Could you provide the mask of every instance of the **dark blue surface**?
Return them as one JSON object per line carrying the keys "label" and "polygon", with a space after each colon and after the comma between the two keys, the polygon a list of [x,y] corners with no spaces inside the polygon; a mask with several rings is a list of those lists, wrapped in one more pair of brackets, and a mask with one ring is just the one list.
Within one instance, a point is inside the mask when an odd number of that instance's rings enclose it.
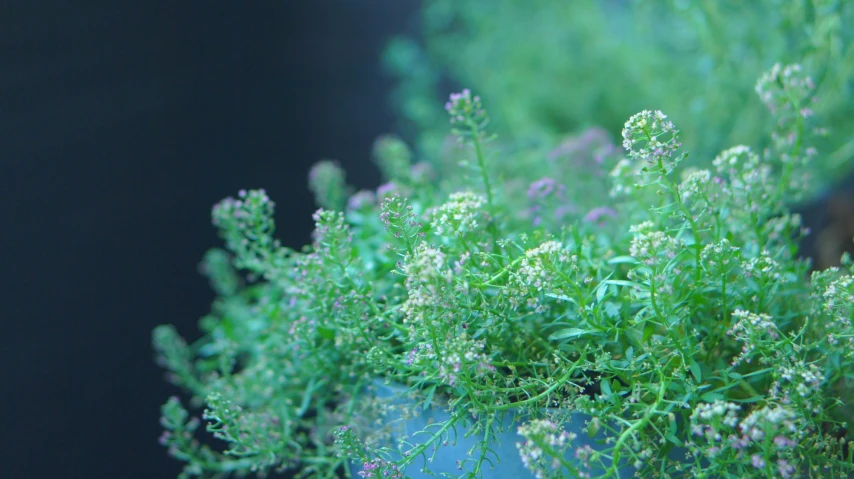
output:
{"label": "dark blue surface", "polygon": [[241,188],[265,187],[278,204],[279,238],[296,248],[309,240],[314,206],[304,182],[310,163],[324,157],[337,158],[349,171],[350,181],[361,188],[378,185],[378,172],[368,160],[373,138],[392,129],[394,121],[385,100],[391,82],[380,73],[379,53],[387,37],[403,31],[418,2],[394,0],[371,1],[123,2],[34,1],[4,2],[0,8],[0,201],[4,335],[0,335],[0,358],[5,366],[2,378],[2,478],[170,478],[180,469],[157,442],[159,405],[178,390],[165,383],[150,350],[150,330],[159,323],[175,323],[184,335],[196,337],[196,320],[207,312],[213,295],[195,267],[208,247],[221,245],[209,220],[211,204]]}

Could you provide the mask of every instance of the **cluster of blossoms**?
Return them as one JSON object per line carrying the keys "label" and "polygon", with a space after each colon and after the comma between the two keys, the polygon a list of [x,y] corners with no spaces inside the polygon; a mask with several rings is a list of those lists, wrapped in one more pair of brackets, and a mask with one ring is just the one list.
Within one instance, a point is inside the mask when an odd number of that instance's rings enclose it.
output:
{"label": "cluster of blossoms", "polygon": [[449,302],[448,295],[453,276],[452,269],[447,266],[446,254],[422,242],[416,249],[414,255],[406,258],[402,265],[407,293],[407,299],[401,306],[404,322],[410,324],[411,339],[420,341],[419,345],[404,355],[404,363],[422,370],[438,370],[438,377],[443,383],[454,386],[461,374],[468,374],[473,378],[495,371],[484,351],[485,341],[472,339],[465,331],[468,326],[447,309]]}
{"label": "cluster of blossoms", "polygon": [[365,454],[365,446],[350,426],[343,426],[335,432],[335,442],[339,449],[339,454],[346,457],[354,456],[362,458],[362,467],[356,474],[363,479],[404,479],[405,476],[398,466],[392,462],[379,458],[368,458]]}
{"label": "cluster of blossoms", "polygon": [[[424,369],[435,370],[438,363],[438,379],[449,386],[455,387],[462,374],[470,380],[475,380],[491,373],[497,369],[490,364],[488,355],[484,352],[485,348],[484,341],[471,339],[465,332],[459,335],[450,330],[444,330],[439,338],[440,342],[438,354],[434,351],[431,343],[423,343],[419,352],[414,356],[418,359],[412,363]],[[411,360],[408,356],[407,361]]]}
{"label": "cluster of blossoms", "polygon": [[364,479],[404,479],[404,475],[399,469],[396,464],[390,462],[379,458],[376,458],[364,463],[360,472],[358,472],[358,476]]}
{"label": "cluster of blossoms", "polygon": [[[425,235],[421,230],[422,225],[418,220],[418,218],[412,206],[408,204],[407,200],[396,193],[390,196],[385,196],[382,202],[380,218],[384,225],[386,230],[396,238],[404,242],[407,246],[408,252],[411,252],[413,243]],[[383,197],[383,196],[378,190],[378,196]]]}
{"label": "cluster of blossoms", "polygon": [[460,192],[451,194],[448,202],[438,207],[433,213],[432,228],[437,234],[461,237],[476,231],[479,226],[478,219],[485,215],[483,208],[486,201],[483,197],[471,192]]}
{"label": "cluster of blossoms", "polygon": [[[776,115],[782,110],[797,108],[799,103],[806,99],[815,88],[815,84],[811,77],[806,74],[801,66],[797,64],[783,66],[778,63],[761,76],[757,82],[755,89],[761,100],[772,113]],[[795,112],[805,118],[811,116],[812,112],[808,107],[803,106]]]}
{"label": "cluster of blossoms", "polygon": [[738,264],[738,259],[740,252],[740,248],[731,244],[725,237],[718,242],[706,245],[701,252],[701,262],[704,267],[711,272],[711,275],[716,278],[726,278],[729,274]]}
{"label": "cluster of blossoms", "polygon": [[626,123],[622,131],[623,143],[624,148],[629,152],[629,159],[646,162],[647,166],[652,167],[661,164],[666,171],[670,171],[675,162],[670,160],[681,145],[678,140],[678,131],[661,111],[653,111],[645,110],[632,116]]}
{"label": "cluster of blossoms", "polygon": [[377,164],[385,178],[391,181],[405,181],[409,176],[410,170],[412,163],[412,153],[408,146],[398,137],[391,135],[382,135],[375,141],[373,149],[373,155],[375,163]]}
{"label": "cluster of blossoms", "polygon": [[[555,422],[547,419],[536,419],[519,426],[518,433],[526,441],[515,443],[525,467],[534,474],[537,479],[544,479],[561,468],[561,464],[558,459],[577,437],[575,433],[568,432],[559,427]],[[544,454],[544,447],[548,450]]]}
{"label": "cluster of blossoms", "polygon": [[529,199],[534,200],[540,200],[548,198],[555,195],[564,200],[564,193],[565,189],[564,185],[558,183],[554,178],[544,177],[536,181],[532,182],[529,186],[527,193]]}
{"label": "cluster of blossoms", "polygon": [[702,195],[706,186],[711,180],[711,172],[705,169],[689,172],[679,187],[679,191],[683,202]]}
{"label": "cluster of blossoms", "polygon": [[[832,281],[820,290],[820,295],[824,312],[830,313],[830,320],[825,324],[828,340],[831,345],[837,345],[840,339],[847,339],[850,346],[848,354],[854,356],[854,329],[852,325],[851,315],[854,309],[854,278],[850,275],[843,275]],[[831,268],[830,274],[838,273],[838,268]]]}
{"label": "cluster of blossoms", "polygon": [[818,412],[818,406],[814,398],[820,395],[820,386],[825,381],[825,376],[816,364],[806,364],[801,359],[782,366],[774,373],[778,378],[772,385],[770,389],[770,397],[778,397],[781,390],[783,391],[782,402],[789,405],[792,401],[791,392],[795,394],[797,401],[803,402],[805,408],[814,412]]}
{"label": "cluster of blossoms", "polygon": [[263,188],[249,191],[241,190],[237,198],[227,197],[215,205],[212,210],[212,223],[219,228],[228,248],[236,254],[235,262],[237,267],[244,268],[256,273],[269,273],[276,265],[276,260],[271,253],[280,253],[280,242],[273,237],[275,226],[273,215],[275,204],[268,196]]}
{"label": "cluster of blossoms", "polygon": [[559,242],[551,240],[544,243],[537,247],[527,251],[518,268],[512,275],[510,284],[511,292],[509,300],[512,306],[517,309],[520,304],[520,300],[525,300],[528,307],[535,308],[536,313],[546,311],[546,306],[542,301],[539,294],[547,288],[554,292],[561,289],[555,285],[557,279],[577,270],[577,257],[569,252],[566,247]]}
{"label": "cluster of blossoms", "polygon": [[754,351],[761,346],[767,346],[772,343],[780,336],[776,325],[772,320],[770,316],[766,314],[758,314],[742,310],[734,310],[731,316],[737,321],[727,333],[729,335],[734,336],[735,340],[742,343],[742,351],[738,357],[734,358],[732,364],[737,365],[743,361],[749,363],[751,362]]}
{"label": "cluster of blossoms", "polygon": [[657,264],[660,259],[670,260],[674,258],[678,251],[681,245],[679,241],[663,232],[658,230],[654,223],[650,221],[647,221],[630,227],[630,232],[634,234],[629,250],[630,255],[639,260],[645,265],[650,266]]}
{"label": "cluster of blossoms", "polygon": [[597,223],[601,225],[601,220],[607,217],[614,218],[617,216],[617,212],[612,208],[605,206],[592,208],[584,217],[584,221],[592,223]]}
{"label": "cluster of blossoms", "polygon": [[354,194],[348,199],[347,206],[347,211],[359,211],[372,209],[375,205],[377,200],[377,196],[375,192],[370,190],[365,190],[363,189]]}
{"label": "cluster of blossoms", "polygon": [[[792,449],[799,443],[795,437],[798,433],[795,420],[797,416],[793,411],[781,406],[766,406],[755,410],[739,421],[738,414],[742,407],[735,404],[718,400],[711,404],[703,402],[697,406],[690,417],[692,435],[702,438],[706,443],[702,450],[705,457],[724,466],[730,461],[729,455],[734,454],[736,458],[749,457],[751,466],[760,471],[767,472],[770,465],[767,461],[776,457],[776,471],[780,477],[787,479],[794,477],[796,470],[796,464],[792,462]],[[768,451],[766,437],[771,438],[772,450]],[[698,447],[696,443],[691,443],[690,447],[694,450]]]}
{"label": "cluster of blossoms", "polygon": [[632,162],[624,158],[617,162],[613,169],[609,173],[609,178],[611,181],[611,188],[608,194],[613,198],[617,198],[630,195],[636,189],[637,185],[636,180],[641,174],[642,164]]}
{"label": "cluster of blossoms", "polygon": [[761,220],[758,215],[763,211],[779,211],[781,199],[775,195],[777,188],[776,182],[772,178],[774,173],[771,166],[768,162],[764,162],[747,146],[737,146],[721,152],[713,161],[713,165],[720,176],[727,181],[718,180],[728,201],[732,206],[732,213],[735,221],[746,226]]}
{"label": "cluster of blossoms", "polygon": [[769,251],[763,249],[757,257],[747,259],[741,262],[741,267],[746,277],[754,278],[761,286],[772,282],[786,282],[787,278],[781,274],[781,265],[771,255]]}
{"label": "cluster of blossoms", "polygon": [[414,256],[407,258],[403,265],[403,272],[406,276],[405,284],[408,296],[406,301],[401,307],[405,322],[416,323],[424,321],[431,308],[439,306],[443,300],[442,288],[452,283],[452,270],[447,266],[445,254],[439,250],[429,246],[425,243],[421,243],[414,252]]}
{"label": "cluster of blossoms", "polygon": [[450,122],[452,125],[461,124],[469,128],[482,126],[486,120],[486,115],[480,97],[476,96],[472,96],[470,90],[465,89],[461,92],[451,94],[448,102],[446,103],[445,108],[450,117]]}
{"label": "cluster of blossoms", "polygon": [[345,172],[337,162],[330,160],[323,160],[318,162],[310,169],[308,177],[309,188],[314,195],[316,203],[321,207],[331,210],[341,210],[345,204],[348,193],[345,177]]}
{"label": "cluster of blossoms", "polygon": [[565,195],[565,185],[550,177],[544,177],[529,184],[527,192],[528,199],[532,205],[527,212],[534,215],[533,220],[533,226],[537,227],[542,224],[545,214],[548,210],[552,210],[552,215],[555,221],[559,221],[569,214],[573,213],[576,209],[571,203],[567,202]]}
{"label": "cluster of blossoms", "polygon": [[[854,284],[854,278],[850,275],[844,275],[830,283],[822,293],[825,309],[833,313],[834,317],[838,320],[845,320],[854,310]],[[851,324],[849,319],[848,324]]]}

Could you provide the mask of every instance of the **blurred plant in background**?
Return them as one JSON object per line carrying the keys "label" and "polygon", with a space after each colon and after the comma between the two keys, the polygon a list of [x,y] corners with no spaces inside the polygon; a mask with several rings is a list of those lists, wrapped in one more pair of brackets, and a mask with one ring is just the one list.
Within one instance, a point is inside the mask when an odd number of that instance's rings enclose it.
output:
{"label": "blurred plant in background", "polygon": [[425,0],[420,20],[421,38],[398,38],[387,47],[384,63],[399,80],[393,98],[420,150],[436,158],[445,138],[442,82],[469,86],[491,102],[487,105],[494,119],[493,129],[506,140],[522,140],[540,144],[593,125],[602,126],[615,137],[627,117],[641,109],[664,109],[680,125],[695,161],[706,162],[728,145],[746,143],[767,135],[774,127],[752,89],[756,79],[775,63],[800,63],[816,82],[816,100],[804,114],[815,114],[822,125],[828,125],[825,138],[815,144],[822,155],[812,163],[820,181],[849,168],[854,152],[851,93],[854,86],[854,30],[843,27],[854,24],[854,3],[839,0],[659,1],[581,0],[566,2],[547,0]]}

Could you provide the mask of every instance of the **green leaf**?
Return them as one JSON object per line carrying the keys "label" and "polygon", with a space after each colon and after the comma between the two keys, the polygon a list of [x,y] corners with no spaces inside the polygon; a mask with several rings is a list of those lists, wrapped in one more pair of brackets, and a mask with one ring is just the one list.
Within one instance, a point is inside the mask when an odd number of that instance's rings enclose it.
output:
{"label": "green leaf", "polygon": [[711,392],[703,394],[699,397],[702,401],[710,403],[715,401],[716,400],[722,400],[725,398],[722,394],[715,392]]}
{"label": "green leaf", "polygon": [[550,335],[549,338],[551,340],[556,340],[579,337],[588,334],[595,334],[595,331],[577,328],[567,328],[558,331]]}
{"label": "green leaf", "polygon": [[765,399],[764,397],[760,395],[761,396],[754,396],[749,398],[743,399],[733,399],[733,402],[746,403],[753,403],[761,401]]}
{"label": "green leaf", "polygon": [[632,346],[630,346],[626,351],[626,358],[630,361],[632,361],[634,356],[634,350]]}
{"label": "green leaf", "polygon": [[301,417],[307,412],[311,402],[312,396],[314,392],[315,386],[315,378],[312,377],[304,391],[300,406],[297,412],[297,416]]}
{"label": "green leaf", "polygon": [[642,337],[643,342],[647,342],[653,334],[655,329],[653,325],[648,323],[644,326],[643,333],[643,339]]}
{"label": "green leaf", "polygon": [[605,283],[599,283],[601,284],[597,286],[596,291],[596,297],[597,303],[602,303],[603,300],[607,292],[607,288],[605,287]]}
{"label": "green leaf", "polygon": [[700,383],[703,381],[702,370],[698,363],[692,358],[689,361],[689,367],[697,382]]}
{"label": "green leaf", "polygon": [[335,336],[335,332],[333,329],[325,327],[318,327],[317,331],[320,336],[325,339],[330,340],[334,340]]}
{"label": "green leaf", "polygon": [[608,280],[603,283],[618,285],[618,286],[637,287],[641,287],[641,284],[635,282],[624,280]]}
{"label": "green leaf", "polygon": [[677,446],[682,446],[682,442],[673,434],[669,432],[665,433],[665,439]]}
{"label": "green leaf", "polygon": [[610,302],[604,303],[604,312],[609,318],[613,318],[619,315],[620,311],[620,305]]}
{"label": "green leaf", "polygon": [[612,391],[610,385],[610,379],[607,378],[602,380],[600,384],[602,393],[603,393],[605,397],[609,397],[612,395]]}
{"label": "green leaf", "polygon": [[574,299],[564,295],[561,295],[553,293],[545,293],[545,296],[553,298],[559,300],[563,301],[567,301],[577,305],[577,301]]}
{"label": "green leaf", "polygon": [[631,256],[617,256],[607,261],[608,264],[637,264],[638,260]]}
{"label": "green leaf", "polygon": [[425,393],[422,409],[427,409],[431,406],[435,391],[436,391],[438,384],[433,384]]}

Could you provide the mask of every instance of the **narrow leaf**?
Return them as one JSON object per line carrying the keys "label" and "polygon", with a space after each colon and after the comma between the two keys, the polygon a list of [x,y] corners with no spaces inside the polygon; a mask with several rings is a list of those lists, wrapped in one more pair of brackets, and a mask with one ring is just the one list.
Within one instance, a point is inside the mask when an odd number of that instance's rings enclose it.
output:
{"label": "narrow leaf", "polygon": [[638,260],[631,256],[618,256],[608,260],[608,264],[620,264],[624,263],[629,264],[637,264]]}
{"label": "narrow leaf", "polygon": [[558,331],[550,335],[549,338],[551,340],[556,340],[579,337],[587,334],[591,334],[595,331],[577,328],[567,328]]}
{"label": "narrow leaf", "polygon": [[702,374],[702,370],[698,363],[697,363],[693,358],[689,360],[689,367],[697,382],[700,383],[703,381]]}
{"label": "narrow leaf", "polygon": [[601,390],[605,396],[605,397],[609,397],[612,395],[612,391],[610,385],[610,380],[607,378],[602,380],[600,384],[601,386]]}

